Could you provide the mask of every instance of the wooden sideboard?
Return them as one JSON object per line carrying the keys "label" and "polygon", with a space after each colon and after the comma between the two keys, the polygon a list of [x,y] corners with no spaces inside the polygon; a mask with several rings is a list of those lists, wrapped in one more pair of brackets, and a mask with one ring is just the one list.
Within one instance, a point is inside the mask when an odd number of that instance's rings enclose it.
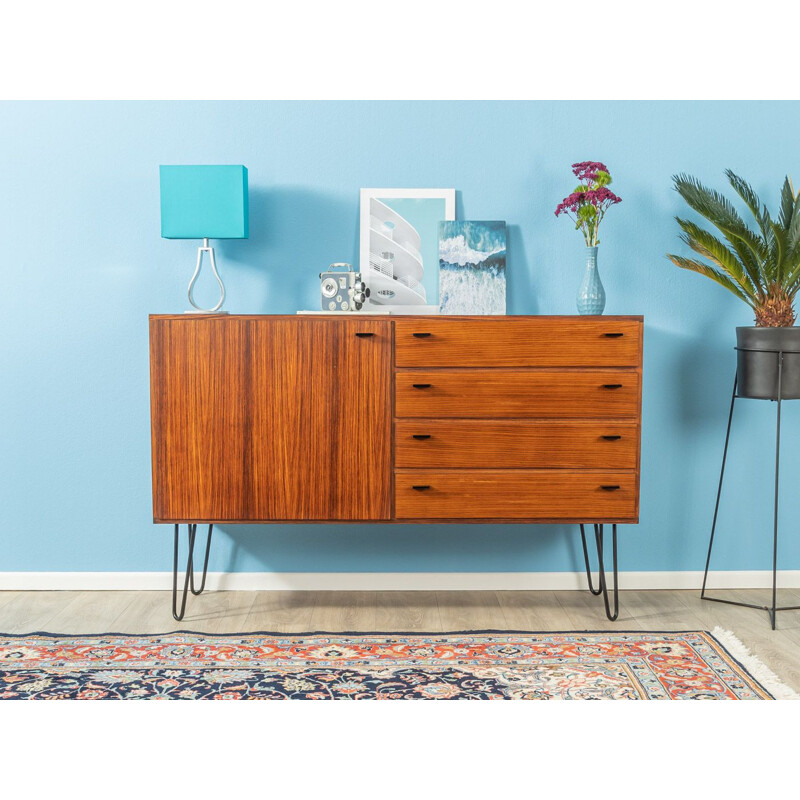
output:
{"label": "wooden sideboard", "polygon": [[339,316],[153,315],[150,319],[153,503],[154,522],[176,524],[185,523],[189,524],[192,549],[197,523],[316,522],[538,522],[593,523],[602,558],[602,524],[613,523],[616,554],[616,524],[638,522],[643,318],[637,316],[393,317],[362,315]]}

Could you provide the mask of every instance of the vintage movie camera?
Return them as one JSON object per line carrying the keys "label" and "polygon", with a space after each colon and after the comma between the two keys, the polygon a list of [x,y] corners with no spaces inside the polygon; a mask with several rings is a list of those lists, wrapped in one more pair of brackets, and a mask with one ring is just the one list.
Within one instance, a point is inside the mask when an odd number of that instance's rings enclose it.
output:
{"label": "vintage movie camera", "polygon": [[347,263],[332,263],[327,271],[320,273],[321,310],[333,312],[340,311],[349,312],[360,311],[370,295],[370,291],[361,277],[361,273],[354,271],[351,265]]}

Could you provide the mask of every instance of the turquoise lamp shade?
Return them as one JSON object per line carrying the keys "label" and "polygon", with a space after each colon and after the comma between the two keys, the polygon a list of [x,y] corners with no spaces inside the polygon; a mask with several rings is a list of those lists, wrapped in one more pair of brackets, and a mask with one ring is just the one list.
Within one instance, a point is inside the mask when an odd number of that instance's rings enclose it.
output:
{"label": "turquoise lamp shade", "polygon": [[169,239],[236,239],[249,238],[248,175],[247,168],[241,165],[160,165],[161,237]]}
{"label": "turquoise lamp shade", "polygon": [[[194,311],[186,313],[225,313],[221,309],[225,299],[225,286],[217,269],[214,248],[209,245],[209,239],[243,239],[249,236],[248,171],[243,165],[160,165],[161,236],[168,239],[201,239],[203,244],[198,248],[196,266],[188,287],[188,298]],[[195,302],[193,291],[201,271],[204,255],[208,256],[212,272],[220,291],[219,301],[211,308],[203,308]]]}

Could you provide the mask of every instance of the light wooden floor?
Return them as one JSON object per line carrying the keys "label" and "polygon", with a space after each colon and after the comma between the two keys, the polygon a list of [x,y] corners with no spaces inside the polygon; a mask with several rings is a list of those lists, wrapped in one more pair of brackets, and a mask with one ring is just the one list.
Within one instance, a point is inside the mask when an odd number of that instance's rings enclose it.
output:
{"label": "light wooden floor", "polygon": [[[698,591],[620,591],[620,617],[614,624],[605,618],[601,599],[579,591],[483,592],[210,592],[189,599],[185,619],[177,624],[170,614],[171,595],[166,592],[63,591],[59,592],[0,592],[0,633],[23,633],[37,631],[71,634],[111,632],[132,633],[161,633],[180,629],[210,633],[331,631],[433,632],[488,629],[537,631],[558,630],[712,630],[716,625],[733,632],[788,685],[800,692],[800,611],[787,611],[778,615],[778,631],[771,631],[767,613],[699,600]],[[718,596],[767,604],[770,595],[767,590],[718,592]],[[800,590],[782,590],[778,601],[783,605],[800,605]]]}

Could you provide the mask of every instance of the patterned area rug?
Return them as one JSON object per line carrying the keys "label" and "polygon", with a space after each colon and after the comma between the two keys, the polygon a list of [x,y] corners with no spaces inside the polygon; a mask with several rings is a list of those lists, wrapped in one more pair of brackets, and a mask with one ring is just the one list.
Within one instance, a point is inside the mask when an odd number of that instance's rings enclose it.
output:
{"label": "patterned area rug", "polygon": [[529,633],[517,632],[469,632],[446,634],[343,634],[339,633],[215,635],[181,632],[152,636],[109,634],[91,636],[29,635],[0,635],[0,699],[632,699],[768,699],[797,696],[748,653],[733,635],[718,629],[713,634],[699,631],[654,633],[612,632]]}

